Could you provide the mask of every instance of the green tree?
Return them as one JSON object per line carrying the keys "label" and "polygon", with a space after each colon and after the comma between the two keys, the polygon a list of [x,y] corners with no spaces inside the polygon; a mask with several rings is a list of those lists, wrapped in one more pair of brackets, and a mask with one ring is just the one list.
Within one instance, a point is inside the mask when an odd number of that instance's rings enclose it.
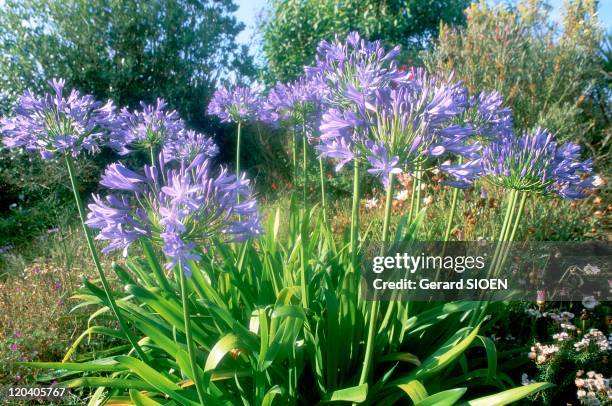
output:
{"label": "green tree", "polygon": [[303,66],[313,62],[317,44],[323,39],[333,39],[334,34],[344,35],[351,31],[356,31],[371,40],[379,39],[389,46],[401,45],[409,56],[415,57],[416,51],[424,48],[437,34],[440,21],[453,25],[464,23],[463,11],[469,4],[471,0],[277,0],[273,0],[268,14],[260,24],[263,42],[263,52],[268,64],[269,81],[296,79],[303,71]]}
{"label": "green tree", "polygon": [[238,7],[230,0],[160,0],[150,1],[128,0],[5,0],[0,7],[0,111],[8,109],[18,95],[28,88],[38,91],[46,87],[45,81],[52,77],[65,77],[70,85],[101,99],[112,98],[118,105],[137,106],[140,100],[151,102],[162,96],[192,124],[202,128],[206,123],[204,109],[217,81],[231,73],[238,76],[252,74],[252,66],[245,47],[238,47],[235,42],[236,35],[244,28],[232,14]]}

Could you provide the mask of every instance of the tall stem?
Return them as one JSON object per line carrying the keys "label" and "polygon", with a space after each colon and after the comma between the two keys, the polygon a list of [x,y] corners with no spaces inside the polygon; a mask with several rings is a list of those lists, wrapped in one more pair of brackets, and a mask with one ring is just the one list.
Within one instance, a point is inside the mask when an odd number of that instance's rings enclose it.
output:
{"label": "tall stem", "polygon": [[308,146],[307,137],[305,131],[305,126],[303,123],[302,129],[303,151],[303,169],[302,173],[303,181],[303,205],[305,209],[307,206],[307,177],[308,155]]}
{"label": "tall stem", "polygon": [[516,197],[516,190],[511,190],[508,196],[508,201],[507,206],[502,225],[496,246],[496,247],[489,271],[489,277],[496,271],[496,265],[499,257],[501,253],[503,242],[512,217],[513,212],[513,208]]}
{"label": "tall stem", "polygon": [[511,243],[513,242],[519,225],[520,224],[526,201],[528,196],[527,192],[517,192],[517,195],[515,197],[515,203],[519,193],[521,194],[520,198],[520,202],[517,210],[514,216],[511,232],[510,231],[510,225],[509,223],[506,240],[507,242],[499,261],[498,269],[501,270],[505,264],[510,248]]}
{"label": "tall stem", "polygon": [[512,226],[512,231],[509,238],[509,241],[514,241],[515,236],[519,225],[521,220],[528,194],[527,192],[521,192],[521,197],[517,213],[516,214],[513,227]]}
{"label": "tall stem", "polygon": [[321,197],[321,201],[323,218],[323,222],[327,225],[326,204],[325,179],[324,174],[324,167],[323,158],[320,157],[319,160],[320,177]]}
{"label": "tall stem", "polygon": [[293,179],[294,185],[297,181],[298,176],[297,161],[297,146],[296,129],[294,124],[292,127],[292,150],[293,172]]}
{"label": "tall stem", "polygon": [[413,219],[414,211],[415,200],[416,190],[417,184],[416,171],[413,171],[412,175],[411,196],[409,214],[408,219],[409,223],[411,223]]}
{"label": "tall stem", "polygon": [[[371,366],[372,356],[373,356],[375,339],[374,334],[376,330],[376,324],[380,305],[376,297],[370,302],[371,304],[368,325],[368,333],[366,341],[366,346],[363,366],[361,372],[359,384],[364,384],[367,380]],[[385,245],[388,239],[389,226],[391,217],[392,198],[394,178],[392,172],[389,176],[389,181],[386,195],[381,248],[381,256],[384,255]]]}
{"label": "tall stem", "polygon": [[[459,190],[458,188],[453,188],[452,200],[451,204],[451,208],[448,219],[444,238],[444,242],[449,241],[450,235],[452,228],[454,217],[456,210],[457,202],[458,198]],[[463,162],[462,158],[460,156],[459,161],[459,165]]]}
{"label": "tall stem", "polygon": [[193,379],[200,403],[200,404],[204,405],[203,396],[204,392],[197,367],[195,352],[195,348],[193,342],[190,319],[190,305],[188,297],[186,278],[181,266],[179,262],[180,285],[182,300],[183,313],[185,333],[189,358]]}
{"label": "tall stem", "polygon": [[[307,261],[306,257],[307,239],[307,235],[308,231],[305,229],[307,222],[303,220],[300,228],[301,238],[300,256],[301,270],[300,280],[301,294],[301,301],[304,308],[308,308],[309,304],[308,294],[307,277],[306,273],[307,271]],[[304,210],[304,216],[308,216],[305,208]]]}
{"label": "tall stem", "polygon": [[154,148],[152,145],[149,150],[150,154],[151,167],[152,166],[156,166],[155,153]]}
{"label": "tall stem", "polygon": [[240,159],[241,139],[241,129],[242,125],[241,121],[238,121],[237,126],[237,134],[236,155],[236,176],[240,178]]}
{"label": "tall stem", "polygon": [[357,253],[359,233],[359,226],[360,182],[360,169],[358,160],[354,160],[353,191],[351,225],[350,243],[351,245],[351,261],[354,272],[357,268],[356,260],[357,262]]}
{"label": "tall stem", "polygon": [[66,153],[65,158],[72,189],[80,218],[90,253],[107,297],[108,302],[111,309],[118,321],[121,329],[141,360],[148,362],[148,358],[127,326],[123,318],[111,292],[110,286],[103,271],[97,252],[95,248],[93,238],[90,230],[85,223],[86,217],[84,207],[78,189],[78,184],[75,172],[74,164],[71,156]]}
{"label": "tall stem", "polygon": [[420,163],[417,167],[417,172],[416,170],[417,178],[415,204],[415,214],[417,214],[420,212],[421,200],[421,193],[422,179],[421,181],[422,174],[421,170],[421,166]]}
{"label": "tall stem", "polygon": [[445,233],[444,238],[444,242],[449,241],[453,223],[455,213],[456,209],[459,191],[459,189],[457,188],[453,188],[452,200],[451,207],[448,219]]}

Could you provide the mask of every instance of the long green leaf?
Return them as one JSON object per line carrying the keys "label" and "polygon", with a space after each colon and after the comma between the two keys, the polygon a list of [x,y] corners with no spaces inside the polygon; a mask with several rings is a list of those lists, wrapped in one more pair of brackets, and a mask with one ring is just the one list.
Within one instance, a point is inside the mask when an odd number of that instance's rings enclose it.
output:
{"label": "long green leaf", "polygon": [[515,402],[539,391],[556,386],[552,384],[543,382],[544,383],[535,383],[511,389],[492,395],[468,401],[461,405],[466,406],[503,406]]}
{"label": "long green leaf", "polygon": [[326,403],[339,401],[354,402],[359,403],[365,401],[367,397],[368,389],[368,384],[363,384],[358,386],[337,390],[327,394],[322,398],[322,403]]}
{"label": "long green leaf", "polygon": [[129,390],[130,397],[133,402],[135,406],[161,406],[161,404],[157,402],[136,390],[132,389]]}
{"label": "long green leaf", "polygon": [[428,394],[426,389],[419,380],[412,380],[406,383],[400,384],[397,386],[404,391],[411,399],[415,403],[419,402],[426,398],[427,398]]}
{"label": "long green leaf", "polygon": [[416,402],[414,406],[452,406],[464,395],[468,388],[457,388],[440,392],[439,392],[424,399],[418,402]]}

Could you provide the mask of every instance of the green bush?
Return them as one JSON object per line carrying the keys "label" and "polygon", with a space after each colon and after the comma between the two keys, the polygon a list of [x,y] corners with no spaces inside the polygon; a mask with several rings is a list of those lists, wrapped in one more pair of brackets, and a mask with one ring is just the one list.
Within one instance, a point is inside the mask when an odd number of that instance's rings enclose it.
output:
{"label": "green bush", "polygon": [[523,0],[514,8],[499,6],[491,7],[484,1],[472,5],[466,10],[467,26],[458,28],[442,25],[436,46],[423,54],[424,63],[431,71],[453,73],[460,79],[465,81],[470,91],[498,90],[512,109],[515,126],[520,131],[538,126],[545,127],[556,133],[557,138],[562,140],[569,139],[588,145],[603,158],[609,149],[605,139],[609,131],[609,106],[605,78],[602,72],[605,67],[605,53],[600,52],[603,32],[597,17],[597,2],[593,0],[573,0],[567,3],[562,24],[550,23],[546,3],[540,0]]}
{"label": "green bush", "polygon": [[334,33],[342,36],[351,31],[357,31],[370,40],[380,39],[388,46],[400,44],[406,52],[414,57],[417,50],[423,49],[437,34],[439,25],[441,21],[454,25],[464,23],[463,9],[469,4],[469,0],[415,0],[409,1],[395,0],[382,2],[375,0],[344,1],[322,0],[276,0],[272,2],[270,13],[262,22],[263,51],[267,61],[267,81],[283,81],[292,80],[303,74],[303,66],[311,64],[314,60],[315,51],[319,41],[333,39]]}

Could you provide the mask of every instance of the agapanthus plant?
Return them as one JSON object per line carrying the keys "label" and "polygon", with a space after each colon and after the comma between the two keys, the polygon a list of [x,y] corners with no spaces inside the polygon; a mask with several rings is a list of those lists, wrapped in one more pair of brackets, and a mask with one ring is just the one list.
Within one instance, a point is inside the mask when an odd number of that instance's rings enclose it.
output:
{"label": "agapanthus plant", "polygon": [[185,124],[176,111],[167,109],[167,103],[162,99],[158,98],[155,104],[147,104],[141,101],[141,109],[132,111],[123,108],[115,125],[115,140],[122,149],[121,152],[125,153],[129,152],[130,148],[148,151],[155,155],[160,147],[170,140],[179,138],[179,136],[185,129]]}
{"label": "agapanthus plant", "polygon": [[[120,164],[112,164],[105,171],[100,183],[112,192],[105,197],[94,195],[94,203],[90,204],[87,223],[91,228],[99,230],[97,239],[109,242],[102,251],[106,253],[116,250],[123,250],[125,256],[130,245],[140,238],[145,237],[160,245],[168,260],[168,269],[179,265],[187,275],[191,272],[189,261],[200,259],[200,249],[205,249],[215,236],[225,236],[226,241],[241,241],[260,233],[259,218],[256,201],[252,197],[248,179],[229,174],[224,167],[214,174],[211,163],[202,153],[190,161],[182,160],[177,166],[168,164],[161,157],[157,166],[144,166],[144,174],[139,174]],[[242,202],[237,203],[239,195]]]}
{"label": "agapanthus plant", "polygon": [[580,161],[580,147],[572,143],[560,144],[556,142],[552,133],[546,129],[538,128],[531,132],[525,132],[521,137],[513,137],[507,136],[496,139],[483,147],[480,158],[461,164],[441,167],[458,180],[462,186],[470,186],[479,176],[494,185],[507,189],[538,194],[549,194],[554,193],[566,198],[579,198],[588,196],[588,190],[593,189],[596,178],[592,174],[592,160]]}
{"label": "agapanthus plant", "polygon": [[[380,175],[386,188],[389,174],[407,167],[413,170],[431,156],[438,156],[448,151],[463,153],[463,139],[471,134],[470,129],[453,123],[468,107],[467,91],[462,83],[451,84],[437,79],[420,69],[415,69],[408,73],[401,73],[393,70],[393,54],[385,54],[381,48],[365,43],[363,48],[379,50],[374,54],[381,59],[377,65],[381,72],[379,78],[360,91],[348,82],[343,102],[331,108],[323,115],[321,125],[321,144],[317,147],[323,157],[339,158],[338,169],[352,160],[359,159],[372,165],[370,172]],[[380,88],[374,88],[375,83],[381,84]],[[379,67],[388,64],[389,68]]]}
{"label": "agapanthus plant", "polygon": [[39,152],[43,159],[51,159],[59,155],[68,154],[75,157],[83,152],[96,153],[104,146],[111,144],[115,146],[115,142],[109,136],[109,128],[113,122],[114,116],[114,106],[110,101],[105,104],[97,101],[90,95],[82,95],[76,90],[71,90],[67,95],[64,90],[65,80],[61,79],[54,79],[48,82],[55,93],[38,96],[29,91],[25,92],[20,98],[17,106],[14,110],[14,116],[0,119],[0,131],[3,136],[3,144],[9,149],[22,148],[30,153]]}
{"label": "agapanthus plant", "polygon": [[231,89],[224,87],[219,88],[214,94],[208,106],[207,111],[209,115],[216,116],[223,122],[237,123],[236,156],[236,173],[240,173],[240,154],[242,125],[249,122],[260,121],[275,123],[278,119],[276,113],[267,109],[263,108],[263,103],[258,89],[237,86]]}
{"label": "agapanthus plant", "polygon": [[91,234],[85,224],[85,214],[83,204],[79,193],[78,180],[75,173],[74,159],[83,152],[96,153],[104,146],[122,148],[123,144],[115,132],[110,132],[110,127],[115,125],[114,107],[110,101],[105,104],[95,101],[91,95],[81,96],[78,91],[72,90],[67,97],[64,97],[65,80],[55,79],[49,82],[55,93],[39,97],[28,91],[21,97],[12,117],[1,119],[3,142],[8,148],[23,148],[29,152],[38,151],[43,159],[52,159],[59,155],[64,157],[67,167],[73,193],[89,249],[104,290],[108,303],[119,323],[121,329],[140,358],[146,361],[146,356],[127,326],[115,301],[98,256]]}
{"label": "agapanthus plant", "polygon": [[268,111],[270,116],[276,115],[279,120],[289,121],[293,123],[308,119],[312,115],[316,116],[316,110],[318,110],[322,101],[323,93],[319,82],[302,77],[295,81],[286,84],[282,83],[278,83],[274,88],[270,90],[264,103],[263,108]]}
{"label": "agapanthus plant", "polygon": [[263,102],[258,90],[250,87],[246,87],[236,86],[230,89],[224,86],[215,92],[208,106],[207,111],[208,114],[219,118],[221,122],[244,123],[261,120],[266,121],[275,121],[277,116],[271,115],[269,110],[262,109]]}
{"label": "agapanthus plant", "polygon": [[[287,84],[278,83],[268,94],[263,107],[269,117],[277,117],[279,123],[285,124],[292,129],[292,155],[294,175],[294,179],[298,178],[297,150],[299,135],[301,138],[303,156],[302,163],[303,200],[306,205],[307,186],[306,177],[308,162],[308,144],[316,142],[318,130],[320,124],[323,93],[321,82],[315,79],[303,77]],[[323,168],[323,163],[320,159],[319,165],[321,185],[322,209],[325,217],[325,192]]]}
{"label": "agapanthus plant", "polygon": [[175,136],[167,140],[162,149],[163,159],[167,162],[174,160],[188,160],[190,161],[200,154],[210,157],[214,157],[219,153],[219,149],[212,138],[192,130],[187,130],[183,129]]}
{"label": "agapanthus plant", "polygon": [[341,107],[352,102],[347,97],[350,93],[363,100],[363,104],[373,102],[377,91],[391,86],[406,79],[408,74],[397,69],[397,58],[401,48],[396,47],[387,52],[380,41],[369,42],[361,38],[357,32],[350,32],[343,43],[337,35],[333,42],[323,41],[318,45],[315,65],[304,68],[308,78],[313,81],[319,81],[322,85],[322,91],[326,103],[334,107]]}

